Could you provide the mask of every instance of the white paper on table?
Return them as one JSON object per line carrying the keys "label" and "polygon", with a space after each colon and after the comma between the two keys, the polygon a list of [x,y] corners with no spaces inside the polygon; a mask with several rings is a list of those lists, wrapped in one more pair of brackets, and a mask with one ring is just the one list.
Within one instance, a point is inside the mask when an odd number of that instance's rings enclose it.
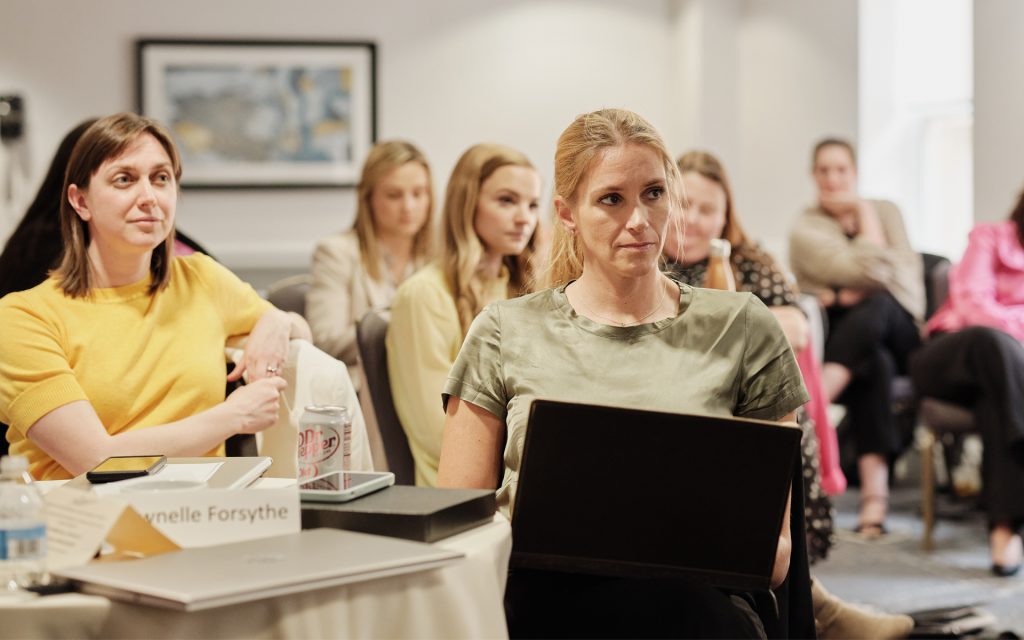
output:
{"label": "white paper on table", "polygon": [[84,564],[91,560],[125,509],[127,503],[114,499],[100,499],[91,492],[65,488],[56,488],[45,495],[47,528],[48,569],[56,569]]}
{"label": "white paper on table", "polygon": [[48,569],[58,571],[62,568],[87,563],[107,542],[116,554],[128,557],[141,557],[180,549],[123,500],[117,497],[103,496],[77,488],[59,487],[45,494],[48,555],[47,561]]}
{"label": "white paper on table", "polygon": [[223,462],[198,463],[175,463],[169,462],[155,474],[116,482],[93,485],[94,491],[100,495],[117,495],[125,488],[134,487],[154,482],[182,482],[205,483],[219,470]]}

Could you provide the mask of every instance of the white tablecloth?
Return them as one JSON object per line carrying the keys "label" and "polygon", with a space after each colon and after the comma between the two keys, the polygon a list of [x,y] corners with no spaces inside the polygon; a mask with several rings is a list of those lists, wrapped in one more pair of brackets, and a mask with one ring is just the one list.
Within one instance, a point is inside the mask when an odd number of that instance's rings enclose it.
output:
{"label": "white tablecloth", "polygon": [[74,594],[40,597],[28,601],[6,602],[0,597],[0,638],[347,638],[507,638],[503,606],[503,596],[511,545],[511,529],[507,520],[497,514],[493,522],[434,544],[466,554],[464,559],[442,568],[191,613],[112,601],[102,597]]}

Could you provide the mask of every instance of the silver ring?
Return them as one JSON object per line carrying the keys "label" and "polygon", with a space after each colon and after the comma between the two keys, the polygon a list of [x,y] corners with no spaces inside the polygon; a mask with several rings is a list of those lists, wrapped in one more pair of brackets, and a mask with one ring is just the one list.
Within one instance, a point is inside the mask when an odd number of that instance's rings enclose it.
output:
{"label": "silver ring", "polygon": [[266,368],[266,372],[269,374],[273,375],[277,375],[279,372],[279,368],[276,366],[272,366],[268,365]]}

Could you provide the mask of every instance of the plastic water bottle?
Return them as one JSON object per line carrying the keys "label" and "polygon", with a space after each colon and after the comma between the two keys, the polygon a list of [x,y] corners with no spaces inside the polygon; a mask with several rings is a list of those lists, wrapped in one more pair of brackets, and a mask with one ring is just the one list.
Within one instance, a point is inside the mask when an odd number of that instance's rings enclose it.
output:
{"label": "plastic water bottle", "polygon": [[28,471],[28,460],[22,456],[7,456],[0,459],[0,596],[15,593],[22,588],[43,582],[45,578],[46,544],[46,526],[44,514],[44,502]]}

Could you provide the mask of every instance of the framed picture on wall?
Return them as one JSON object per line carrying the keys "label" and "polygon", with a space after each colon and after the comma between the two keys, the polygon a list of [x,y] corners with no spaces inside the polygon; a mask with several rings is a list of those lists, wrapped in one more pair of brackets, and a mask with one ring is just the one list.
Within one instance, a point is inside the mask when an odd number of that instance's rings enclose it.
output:
{"label": "framed picture on wall", "polygon": [[182,187],[198,188],[342,187],[357,184],[359,167],[376,138],[375,89],[375,45],[367,42],[142,39],[137,42],[137,96],[139,112],[165,124],[173,135],[183,159]]}

